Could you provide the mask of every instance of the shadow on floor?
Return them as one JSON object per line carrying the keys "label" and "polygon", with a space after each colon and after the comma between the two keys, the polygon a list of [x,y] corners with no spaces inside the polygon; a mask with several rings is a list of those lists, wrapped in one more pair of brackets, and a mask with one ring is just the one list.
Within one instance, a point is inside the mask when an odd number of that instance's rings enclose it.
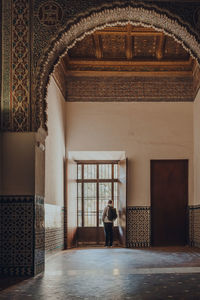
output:
{"label": "shadow on floor", "polygon": [[0,292],[4,290],[12,287],[19,284],[20,283],[32,277],[23,277],[19,278],[11,277],[0,277]]}

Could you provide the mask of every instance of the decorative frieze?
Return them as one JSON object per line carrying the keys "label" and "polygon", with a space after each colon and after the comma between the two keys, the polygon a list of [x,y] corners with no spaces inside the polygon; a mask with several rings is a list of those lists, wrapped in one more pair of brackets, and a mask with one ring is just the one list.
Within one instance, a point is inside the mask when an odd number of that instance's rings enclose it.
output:
{"label": "decorative frieze", "polygon": [[156,102],[193,102],[193,87],[191,78],[179,78],[159,77],[161,78],[153,77],[119,77],[115,78],[99,77],[73,77],[67,79],[66,86],[67,93],[66,97],[66,101],[73,102],[131,102],[149,102],[147,101]]}
{"label": "decorative frieze", "polygon": [[30,109],[30,61],[31,63],[30,55],[31,51],[30,34],[30,0],[3,0],[2,6],[3,20],[3,44],[2,59],[3,63],[2,92],[2,101],[1,105],[2,111],[2,120],[1,125],[3,130],[8,131],[29,131],[31,126],[30,121],[31,120]]}

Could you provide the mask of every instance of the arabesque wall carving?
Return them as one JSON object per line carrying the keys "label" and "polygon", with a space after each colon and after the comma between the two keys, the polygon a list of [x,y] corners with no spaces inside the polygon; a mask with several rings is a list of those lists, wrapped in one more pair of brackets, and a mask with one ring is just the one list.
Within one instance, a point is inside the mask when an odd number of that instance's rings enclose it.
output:
{"label": "arabesque wall carving", "polygon": [[46,90],[50,75],[62,55],[80,39],[98,29],[108,26],[130,23],[134,25],[138,25],[151,26],[173,37],[183,45],[196,59],[200,61],[200,51],[199,42],[200,38],[199,25],[200,21],[199,6],[198,2],[185,3],[161,2],[151,3],[153,2],[131,1],[118,1],[104,0],[98,1],[98,7],[95,0],[84,1],[80,0],[75,1],[53,0],[55,1],[27,0],[3,0],[2,5],[3,48],[2,55],[3,60],[2,87],[3,92],[1,101],[2,115],[1,127],[5,130],[16,131],[27,131],[36,130],[41,125],[46,128],[47,117],[46,114]]}

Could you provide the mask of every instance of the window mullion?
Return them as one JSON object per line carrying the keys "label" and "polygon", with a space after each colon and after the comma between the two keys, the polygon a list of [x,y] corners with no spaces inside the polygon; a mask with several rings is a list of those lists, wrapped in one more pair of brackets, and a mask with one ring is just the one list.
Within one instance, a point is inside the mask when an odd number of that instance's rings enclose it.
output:
{"label": "window mullion", "polygon": [[82,227],[84,227],[84,166],[82,163],[82,180],[83,178],[82,187]]}
{"label": "window mullion", "polygon": [[112,164],[112,187],[111,194],[113,203],[114,205],[114,164]]}
{"label": "window mullion", "polygon": [[99,164],[97,164],[97,227],[99,227]]}

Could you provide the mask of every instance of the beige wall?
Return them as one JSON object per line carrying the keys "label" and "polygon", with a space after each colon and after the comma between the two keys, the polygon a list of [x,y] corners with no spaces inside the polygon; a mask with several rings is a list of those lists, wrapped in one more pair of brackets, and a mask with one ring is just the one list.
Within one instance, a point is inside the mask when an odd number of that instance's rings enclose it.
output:
{"label": "beige wall", "polygon": [[129,161],[128,205],[132,205],[141,206],[150,205],[150,159],[189,159],[189,202],[193,203],[193,103],[92,103],[67,103],[66,105],[66,147],[67,151],[125,151]]}
{"label": "beige wall", "polygon": [[2,133],[1,136],[2,158],[2,162],[1,167],[2,171],[1,194],[4,195],[35,195],[35,133]]}
{"label": "beige wall", "polygon": [[195,100],[194,105],[194,205],[199,204],[200,204],[200,182],[199,184],[200,176],[200,89]]}
{"label": "beige wall", "polygon": [[64,205],[64,179],[65,145],[65,124],[64,126],[65,118],[64,107],[65,101],[52,76],[48,88],[47,100],[48,106],[47,112],[48,118],[48,135],[46,139],[45,148],[45,203],[50,204],[57,205],[63,207]]}

